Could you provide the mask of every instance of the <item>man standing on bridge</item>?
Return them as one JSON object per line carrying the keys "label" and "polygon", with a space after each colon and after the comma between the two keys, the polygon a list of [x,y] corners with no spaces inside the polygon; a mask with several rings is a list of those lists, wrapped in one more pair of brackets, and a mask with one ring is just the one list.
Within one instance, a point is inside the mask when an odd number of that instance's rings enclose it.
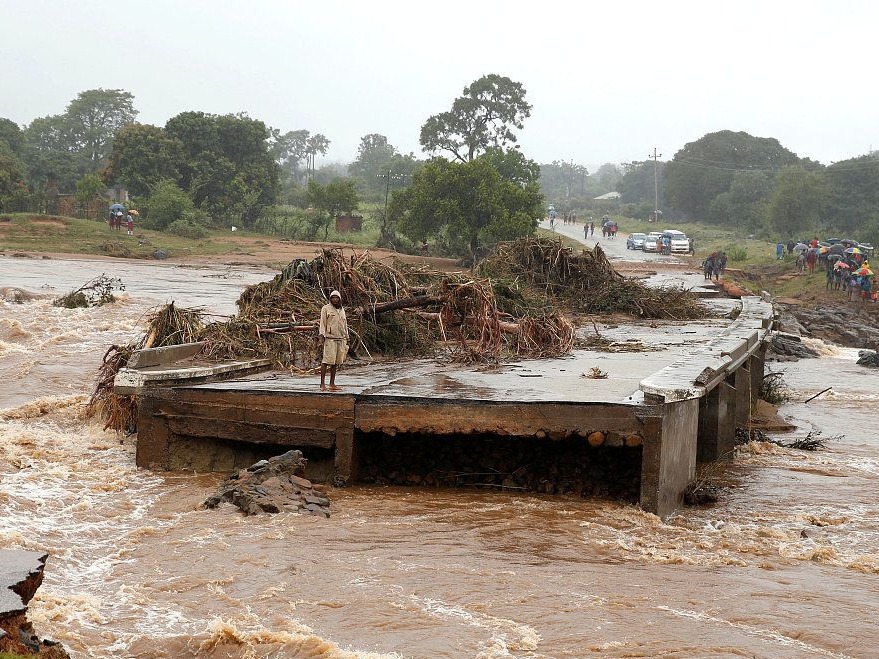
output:
{"label": "man standing on bridge", "polygon": [[340,293],[334,289],[330,295],[330,302],[322,307],[319,326],[319,344],[323,349],[323,353],[320,374],[321,379],[320,386],[321,391],[327,390],[325,382],[327,367],[329,366],[330,374],[329,391],[339,391],[341,387],[335,386],[335,377],[338,366],[343,363],[348,349],[347,343],[349,336],[346,315],[342,306]]}

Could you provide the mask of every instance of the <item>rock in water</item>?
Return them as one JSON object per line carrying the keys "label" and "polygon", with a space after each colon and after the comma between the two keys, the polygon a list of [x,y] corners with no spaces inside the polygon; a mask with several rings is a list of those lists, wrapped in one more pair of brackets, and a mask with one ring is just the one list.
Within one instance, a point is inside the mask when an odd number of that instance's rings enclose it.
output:
{"label": "rock in water", "polygon": [[859,358],[856,363],[862,366],[875,368],[879,368],[879,353],[872,350],[862,350],[858,352]]}
{"label": "rock in water", "polygon": [[290,512],[296,511],[329,517],[330,500],[308,480],[303,477],[307,461],[299,450],[291,450],[279,456],[272,457],[268,460],[261,460],[246,469],[242,469],[228,478],[219,486],[218,491],[204,502],[205,507],[214,508],[224,501],[231,502],[247,514]]}

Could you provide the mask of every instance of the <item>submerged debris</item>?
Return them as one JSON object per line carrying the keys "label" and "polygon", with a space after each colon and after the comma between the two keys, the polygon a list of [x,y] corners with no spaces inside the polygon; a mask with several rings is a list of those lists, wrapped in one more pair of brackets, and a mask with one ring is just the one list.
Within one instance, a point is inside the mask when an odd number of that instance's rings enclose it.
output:
{"label": "submerged debris", "polygon": [[773,405],[780,405],[789,401],[791,397],[791,393],[784,380],[783,372],[769,372],[764,374],[759,391],[759,398]]}
{"label": "submerged debris", "polygon": [[113,291],[123,291],[125,287],[120,278],[110,277],[104,273],[66,294],[53,300],[53,306],[71,309],[100,306],[117,301]]}

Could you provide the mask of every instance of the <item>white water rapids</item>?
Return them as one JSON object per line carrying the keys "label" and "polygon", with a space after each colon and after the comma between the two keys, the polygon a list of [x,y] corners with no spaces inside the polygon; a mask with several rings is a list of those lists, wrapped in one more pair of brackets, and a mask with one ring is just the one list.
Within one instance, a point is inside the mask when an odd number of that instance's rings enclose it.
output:
{"label": "white water rapids", "polygon": [[[879,376],[855,364],[853,351],[827,347],[826,357],[783,365],[795,398],[781,410],[801,428],[844,437],[813,453],[754,443],[740,451],[726,478],[735,485],[715,507],[685,510],[668,524],[636,508],[611,501],[456,490],[361,487],[333,491],[331,519],[284,514],[246,518],[231,506],[200,510],[221,476],[150,472],[134,467],[133,442],[80,419],[98,365],[108,345],[133,340],[146,310],[169,299],[227,314],[242,285],[272,276],[268,271],[211,268],[197,269],[131,262],[43,261],[0,258],[0,289],[22,288],[35,295],[60,293],[103,271],[122,277],[128,287],[121,302],[96,309],[63,310],[41,297],[22,304],[0,303],[0,547],[49,551],[45,580],[32,603],[31,616],[40,634],[62,641],[75,657],[524,657],[875,657],[879,641],[875,613],[879,608],[879,422],[876,417]],[[808,404],[801,402],[829,385],[834,389]]]}

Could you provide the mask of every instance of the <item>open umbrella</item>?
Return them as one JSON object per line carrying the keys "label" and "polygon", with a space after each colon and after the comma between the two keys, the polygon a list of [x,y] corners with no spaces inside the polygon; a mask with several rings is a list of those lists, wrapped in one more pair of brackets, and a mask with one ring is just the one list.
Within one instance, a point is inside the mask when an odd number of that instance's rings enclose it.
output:
{"label": "open umbrella", "polygon": [[820,247],[819,250],[819,254],[825,254],[829,252],[830,251],[829,247],[825,247],[827,246],[823,247]]}
{"label": "open umbrella", "polygon": [[850,269],[851,266],[847,263],[841,261],[841,262],[836,263],[835,266],[838,269]]}
{"label": "open umbrella", "polygon": [[132,209],[130,211],[129,209],[129,214],[131,214],[133,216],[138,216],[139,214],[138,210]]}
{"label": "open umbrella", "polygon": [[868,268],[862,267],[854,272],[855,275],[869,277],[875,274]]}
{"label": "open umbrella", "polygon": [[120,210],[124,210],[124,206],[120,203],[115,203],[110,206],[110,210],[115,211]]}
{"label": "open umbrella", "polygon": [[859,248],[855,247],[851,247],[845,250],[846,255],[847,254],[862,254],[862,252]]}

